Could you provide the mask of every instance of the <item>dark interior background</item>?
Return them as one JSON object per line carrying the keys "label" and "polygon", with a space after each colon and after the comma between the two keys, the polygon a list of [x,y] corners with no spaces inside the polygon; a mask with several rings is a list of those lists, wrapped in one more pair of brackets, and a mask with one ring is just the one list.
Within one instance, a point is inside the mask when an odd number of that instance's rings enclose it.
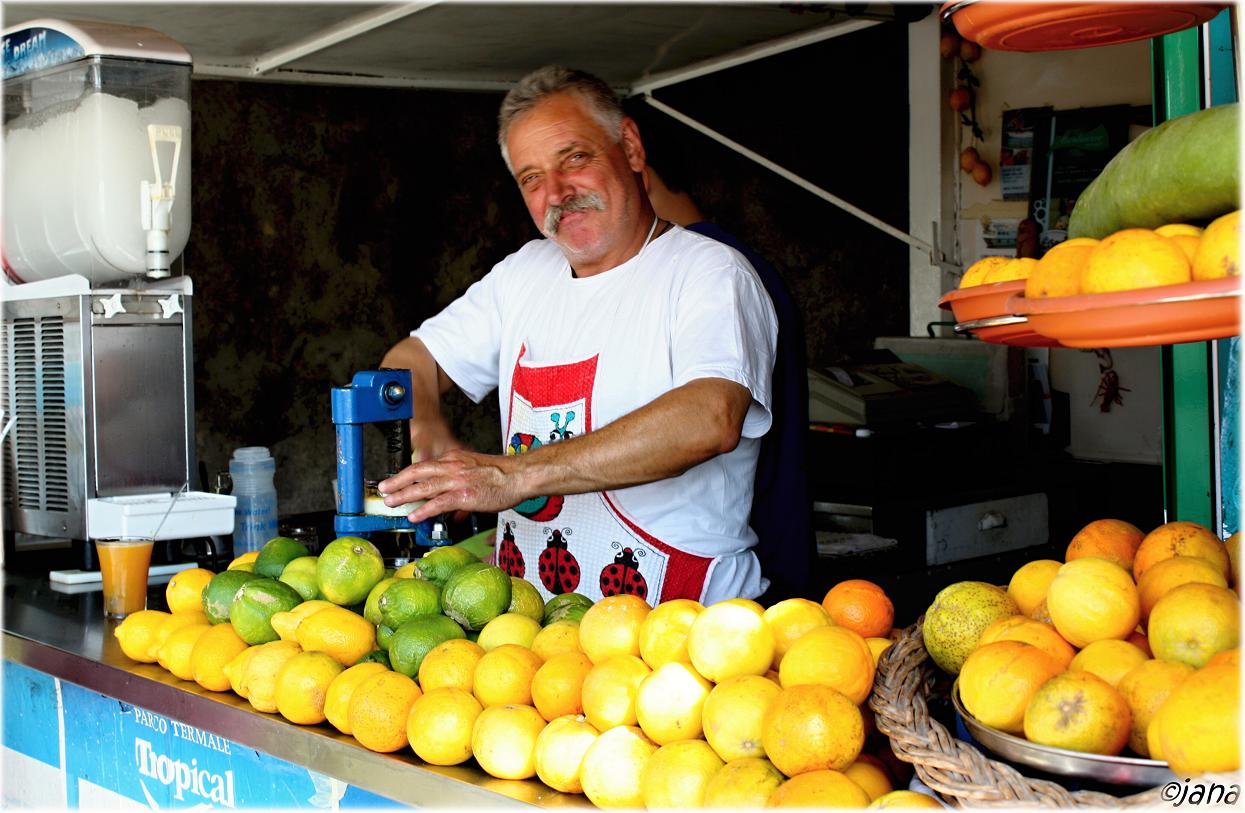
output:
{"label": "dark interior background", "polygon": [[[374,367],[388,347],[464,291],[496,262],[538,235],[501,160],[494,140],[498,94],[198,81],[193,86],[193,218],[184,269],[195,279],[194,336],[198,451],[210,473],[225,468],[234,447],[262,444],[273,449],[281,514],[331,509],[334,445],[328,389],[347,384],[355,371]],[[885,24],[656,92],[654,96],[899,228],[907,227],[907,29],[899,24]],[[907,247],[690,129],[676,123],[667,129],[688,157],[689,190],[712,218],[750,244],[780,271],[802,312],[810,366],[821,366],[866,350],[877,335],[903,335],[907,325]],[[462,437],[480,450],[498,449],[497,406],[491,396],[478,406],[454,392],[445,410]],[[380,433],[369,433],[369,476],[382,466]]]}

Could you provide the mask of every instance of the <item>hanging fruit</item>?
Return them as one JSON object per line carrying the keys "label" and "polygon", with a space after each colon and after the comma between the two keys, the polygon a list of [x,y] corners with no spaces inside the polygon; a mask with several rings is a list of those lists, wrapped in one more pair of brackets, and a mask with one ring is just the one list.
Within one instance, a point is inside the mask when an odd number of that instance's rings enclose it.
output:
{"label": "hanging fruit", "polygon": [[952,90],[949,97],[949,104],[952,110],[959,112],[967,110],[972,106],[973,99],[971,90],[966,85],[960,85]]}
{"label": "hanging fruit", "polygon": [[981,160],[979,153],[975,148],[970,146],[964,149],[960,155],[960,166],[962,171],[970,174]]}
{"label": "hanging fruit", "polygon": [[953,32],[947,32],[942,35],[940,41],[940,54],[943,59],[953,59],[961,53],[962,45],[963,42],[959,36]]}
{"label": "hanging fruit", "polygon": [[982,162],[978,162],[972,170],[972,176],[975,182],[984,187],[988,185],[992,178],[992,170],[988,163]]}
{"label": "hanging fruit", "polygon": [[968,40],[961,40],[959,44],[958,55],[963,62],[974,62],[981,58],[982,52],[981,47],[975,42]]}

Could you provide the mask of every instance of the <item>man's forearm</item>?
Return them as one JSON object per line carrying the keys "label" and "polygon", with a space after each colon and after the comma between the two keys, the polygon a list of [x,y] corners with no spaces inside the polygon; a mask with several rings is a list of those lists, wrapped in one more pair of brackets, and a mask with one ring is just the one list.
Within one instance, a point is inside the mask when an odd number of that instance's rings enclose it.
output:
{"label": "man's forearm", "polygon": [[382,367],[410,370],[412,375],[411,393],[413,412],[411,427],[412,449],[417,460],[427,457],[436,457],[448,450],[460,447],[441,415],[440,398],[453,384],[422,341],[414,337],[407,337],[389,350],[381,361]]}

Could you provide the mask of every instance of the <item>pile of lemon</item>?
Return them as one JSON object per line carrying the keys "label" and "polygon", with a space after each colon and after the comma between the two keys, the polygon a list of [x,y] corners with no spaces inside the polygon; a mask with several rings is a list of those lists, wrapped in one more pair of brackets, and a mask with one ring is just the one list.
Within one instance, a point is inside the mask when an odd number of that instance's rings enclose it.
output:
{"label": "pile of lemon", "polygon": [[[507,576],[504,587],[491,566],[443,549],[390,574],[369,543],[344,537],[308,564],[297,549],[278,542],[271,553],[242,557],[221,574],[195,568],[176,575],[166,591],[171,613],[147,610],[126,618],[115,634],[128,657],[160,666],[211,691],[233,691],[257,709],[303,725],[328,724],[378,753],[409,750],[426,763],[445,767],[473,760],[512,796],[533,777],[561,793],[581,793],[601,807],[940,806],[934,799],[893,787],[905,781],[905,766],[894,758],[866,706],[877,660],[890,640],[892,615],[884,615],[861,634],[833,613],[839,605],[792,598],[767,608],[742,598],[705,606],[686,599],[650,606],[638,597],[620,594],[595,603],[573,592],[543,602],[533,585]],[[262,580],[300,586],[316,595],[287,607],[279,588],[253,589]],[[278,581],[253,571],[266,562],[264,573],[282,572]],[[868,595],[866,600],[891,606],[884,595]]]}
{"label": "pile of lemon", "polygon": [[1240,276],[1240,212],[1236,211],[1218,218],[1204,229],[1188,224],[1168,224],[1152,230],[1136,228],[1120,230],[1100,241],[1092,238],[1075,238],[1056,245],[1039,260],[1028,258],[987,257],[970,266],[961,279],[960,288],[1014,280],[1027,280],[1024,295],[1030,299],[1113,292]]}

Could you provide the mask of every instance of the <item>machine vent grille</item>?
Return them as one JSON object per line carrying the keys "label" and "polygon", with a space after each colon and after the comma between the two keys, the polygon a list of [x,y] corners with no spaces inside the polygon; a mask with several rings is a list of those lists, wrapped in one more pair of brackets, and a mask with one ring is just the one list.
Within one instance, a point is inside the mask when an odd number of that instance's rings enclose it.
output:
{"label": "machine vent grille", "polygon": [[6,413],[17,420],[4,441],[4,461],[7,481],[6,502],[19,509],[67,512],[69,507],[68,434],[66,403],[65,334],[63,318],[43,317],[34,319],[16,319],[5,324],[6,371],[2,378],[4,391],[0,394]]}

